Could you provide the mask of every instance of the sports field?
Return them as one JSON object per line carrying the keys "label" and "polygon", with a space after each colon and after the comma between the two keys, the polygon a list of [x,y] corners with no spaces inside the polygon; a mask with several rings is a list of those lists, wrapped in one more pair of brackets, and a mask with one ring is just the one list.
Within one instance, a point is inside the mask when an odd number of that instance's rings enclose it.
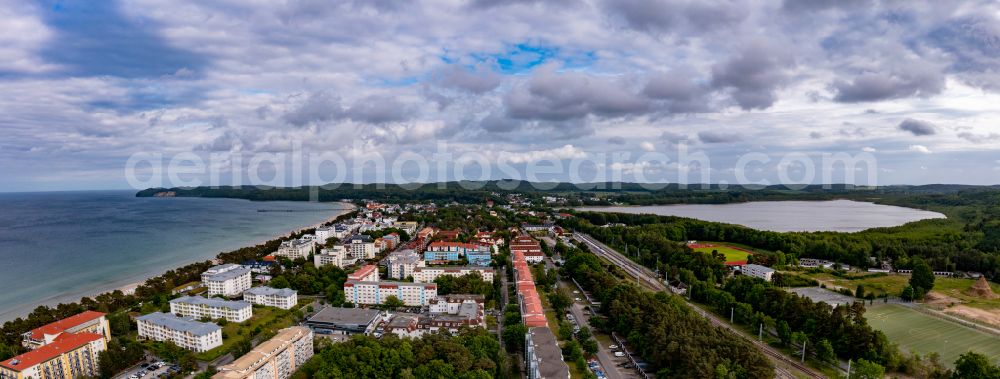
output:
{"label": "sports field", "polygon": [[1000,337],[962,325],[958,323],[916,311],[901,305],[890,304],[886,305],[876,305],[868,309],[865,316],[872,327],[885,333],[891,342],[897,343],[903,349],[925,355],[932,352],[940,354],[942,363],[951,367],[961,354],[971,350],[986,355],[992,363],[1000,359]]}
{"label": "sports field", "polygon": [[749,252],[736,248],[723,245],[709,244],[699,244],[697,245],[691,245],[692,249],[696,251],[710,253],[715,250],[724,255],[727,263],[746,263]]}

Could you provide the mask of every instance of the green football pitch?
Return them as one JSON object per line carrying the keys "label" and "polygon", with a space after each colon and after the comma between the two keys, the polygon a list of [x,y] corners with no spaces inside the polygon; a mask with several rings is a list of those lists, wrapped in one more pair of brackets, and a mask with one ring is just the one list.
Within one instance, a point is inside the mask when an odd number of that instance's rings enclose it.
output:
{"label": "green football pitch", "polygon": [[1000,359],[1000,337],[989,333],[965,326],[957,322],[919,312],[902,305],[888,305],[876,305],[868,309],[865,316],[872,327],[885,333],[889,340],[898,344],[903,349],[925,356],[932,352],[937,352],[946,366],[951,367],[962,353],[973,351],[986,355],[993,363]]}
{"label": "green football pitch", "polygon": [[693,250],[700,252],[710,253],[715,250],[724,255],[726,262],[733,262],[746,261],[749,254],[745,251],[738,250],[727,246],[721,245],[715,245],[717,246],[694,247]]}

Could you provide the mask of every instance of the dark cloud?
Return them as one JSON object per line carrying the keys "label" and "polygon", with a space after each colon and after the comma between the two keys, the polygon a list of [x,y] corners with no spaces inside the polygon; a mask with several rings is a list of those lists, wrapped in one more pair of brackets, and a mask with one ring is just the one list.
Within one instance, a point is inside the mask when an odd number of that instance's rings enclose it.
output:
{"label": "dark cloud", "polygon": [[701,31],[716,29],[723,26],[737,23],[743,20],[748,13],[745,2],[740,0],[728,1],[651,0],[604,0],[601,5],[612,17],[616,19],[627,28],[654,34],[667,34],[685,30]]}
{"label": "dark cloud", "polygon": [[626,141],[623,137],[619,136],[612,136],[607,139],[607,142],[612,145],[625,145]]}
{"label": "dark cloud", "polygon": [[888,72],[880,73],[865,73],[857,76],[850,81],[838,80],[834,82],[833,87],[836,92],[835,101],[847,103],[876,101],[916,96],[923,97],[938,94],[944,89],[945,79],[941,70],[929,64],[918,62],[898,62],[901,63]]}
{"label": "dark cloud", "polygon": [[1000,64],[1000,16],[986,12],[981,12],[976,15],[949,20],[929,32],[927,36],[927,44],[946,51],[954,58],[950,67],[963,81],[972,85],[991,90],[1000,90],[1000,72],[996,71]]}
{"label": "dark cloud", "polygon": [[445,87],[462,90],[471,93],[480,94],[494,90],[501,82],[501,76],[487,67],[482,65],[471,68],[462,67],[457,65],[452,65],[442,71],[437,81],[440,85]]}
{"label": "dark cloud", "polygon": [[495,113],[491,113],[480,121],[481,127],[485,130],[492,133],[505,133],[513,131],[517,129],[521,126],[521,121],[510,119],[500,114]]}
{"label": "dark cloud", "polygon": [[311,123],[327,121],[339,117],[342,112],[339,98],[332,95],[324,91],[319,91],[311,94],[295,108],[285,113],[281,118],[286,122],[295,126],[304,126]]}
{"label": "dark cloud", "polygon": [[507,93],[503,100],[508,116],[519,119],[534,119],[552,121],[563,121],[581,118],[591,114],[606,117],[614,117],[643,114],[649,111],[650,104],[646,99],[620,84],[605,78],[595,77],[579,73],[556,73],[549,69],[543,69],[532,77],[526,84]]}
{"label": "dark cloud", "polygon": [[856,9],[871,3],[866,0],[783,0],[781,9],[792,12],[809,12],[822,11],[832,9]]}
{"label": "dark cloud", "polygon": [[933,135],[937,133],[937,128],[931,123],[927,121],[907,118],[897,126],[901,130],[909,132],[916,136],[922,136]]}
{"label": "dark cloud", "polygon": [[120,9],[118,1],[76,1],[72,2],[58,2],[47,8],[43,15],[46,24],[55,30],[57,36],[51,39],[52,43],[44,47],[41,52],[46,60],[66,68],[68,74],[76,76],[107,76],[127,78],[150,78],[184,73],[189,77],[197,74],[210,63],[207,57],[172,46],[160,36],[155,23],[131,18]]}
{"label": "dark cloud", "polygon": [[378,124],[407,120],[412,113],[410,107],[398,101],[398,99],[392,96],[380,95],[373,95],[358,100],[351,105],[343,114],[354,121]]}
{"label": "dark cloud", "polygon": [[731,133],[720,132],[710,131],[703,131],[698,133],[698,137],[701,142],[706,143],[724,143],[737,142],[743,140],[739,134]]}
{"label": "dark cloud", "polygon": [[1000,133],[977,134],[970,132],[962,132],[958,134],[958,138],[959,137],[973,143],[982,143],[1000,140]]}
{"label": "dark cloud", "polygon": [[791,64],[791,60],[785,52],[775,44],[757,41],[748,44],[742,51],[723,62],[712,67],[712,84],[715,88],[728,90],[734,101],[745,110],[769,108],[776,100],[775,91],[784,84],[787,79],[786,71]]}
{"label": "dark cloud", "polygon": [[819,139],[823,138],[823,134],[819,132],[813,131],[814,132],[810,132],[809,136],[813,139]]}
{"label": "dark cloud", "polygon": [[643,94],[650,98],[663,101],[665,109],[671,113],[690,113],[707,112],[711,110],[707,97],[711,89],[693,81],[699,76],[692,70],[677,70],[669,73],[653,74],[643,90]]}

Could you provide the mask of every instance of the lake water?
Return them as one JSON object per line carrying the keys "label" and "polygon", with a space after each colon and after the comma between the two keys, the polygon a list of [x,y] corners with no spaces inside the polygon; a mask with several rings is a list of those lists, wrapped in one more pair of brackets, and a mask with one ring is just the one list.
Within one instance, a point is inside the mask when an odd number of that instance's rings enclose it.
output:
{"label": "lake water", "polygon": [[[326,220],[345,212],[345,205],[338,203],[283,202],[256,202],[234,199],[180,198],[136,198],[133,191],[88,191],[84,192],[0,193],[0,301],[0,321],[27,314],[37,305],[76,301],[81,297],[115,289],[190,263],[214,257],[217,253],[255,244]],[[261,212],[257,210],[282,210],[278,212]]]}
{"label": "lake water", "polygon": [[651,214],[684,217],[708,221],[736,224],[758,229],[781,232],[806,231],[821,231],[854,232],[872,228],[896,226],[919,220],[935,218],[945,218],[944,214],[908,208],[845,200],[831,201],[770,201],[724,204],[698,204],[638,206],[584,207],[577,210],[639,214]]}

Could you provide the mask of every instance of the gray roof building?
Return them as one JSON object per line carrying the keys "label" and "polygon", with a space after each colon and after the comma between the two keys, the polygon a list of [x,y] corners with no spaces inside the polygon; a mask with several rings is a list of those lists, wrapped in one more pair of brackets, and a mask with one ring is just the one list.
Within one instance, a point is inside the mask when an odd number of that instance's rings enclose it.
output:
{"label": "gray roof building", "polygon": [[213,323],[205,323],[196,321],[190,318],[186,318],[160,312],[155,312],[136,318],[139,320],[164,327],[168,329],[185,332],[189,333],[196,336],[201,336],[210,334],[220,330],[219,326]]}
{"label": "gray roof building", "polygon": [[285,288],[280,288],[280,289],[263,286],[260,287],[253,287],[245,291],[244,290],[244,295],[248,293],[252,295],[271,296],[275,296],[286,297],[298,294],[296,291],[291,289]]}
{"label": "gray roof building", "polygon": [[376,326],[381,319],[381,315],[379,311],[374,309],[350,308],[343,308],[328,306],[308,319],[305,324],[310,327],[319,334],[329,334],[333,333],[348,334],[367,334]]}
{"label": "gray roof building", "polygon": [[526,359],[528,360],[529,378],[564,379],[569,379],[569,370],[567,364],[564,362],[563,357],[555,336],[548,327],[535,327],[530,329],[526,337],[528,341]]}
{"label": "gray roof building", "polygon": [[182,303],[200,305],[204,305],[217,308],[226,308],[234,310],[238,310],[252,306],[249,302],[241,301],[233,301],[214,298],[209,298],[193,296],[184,296],[170,301],[170,303]]}
{"label": "gray roof building", "polygon": [[233,264],[228,264],[226,265],[216,266],[209,269],[209,270],[202,274],[203,281],[224,281],[232,279],[251,272],[251,268]]}

